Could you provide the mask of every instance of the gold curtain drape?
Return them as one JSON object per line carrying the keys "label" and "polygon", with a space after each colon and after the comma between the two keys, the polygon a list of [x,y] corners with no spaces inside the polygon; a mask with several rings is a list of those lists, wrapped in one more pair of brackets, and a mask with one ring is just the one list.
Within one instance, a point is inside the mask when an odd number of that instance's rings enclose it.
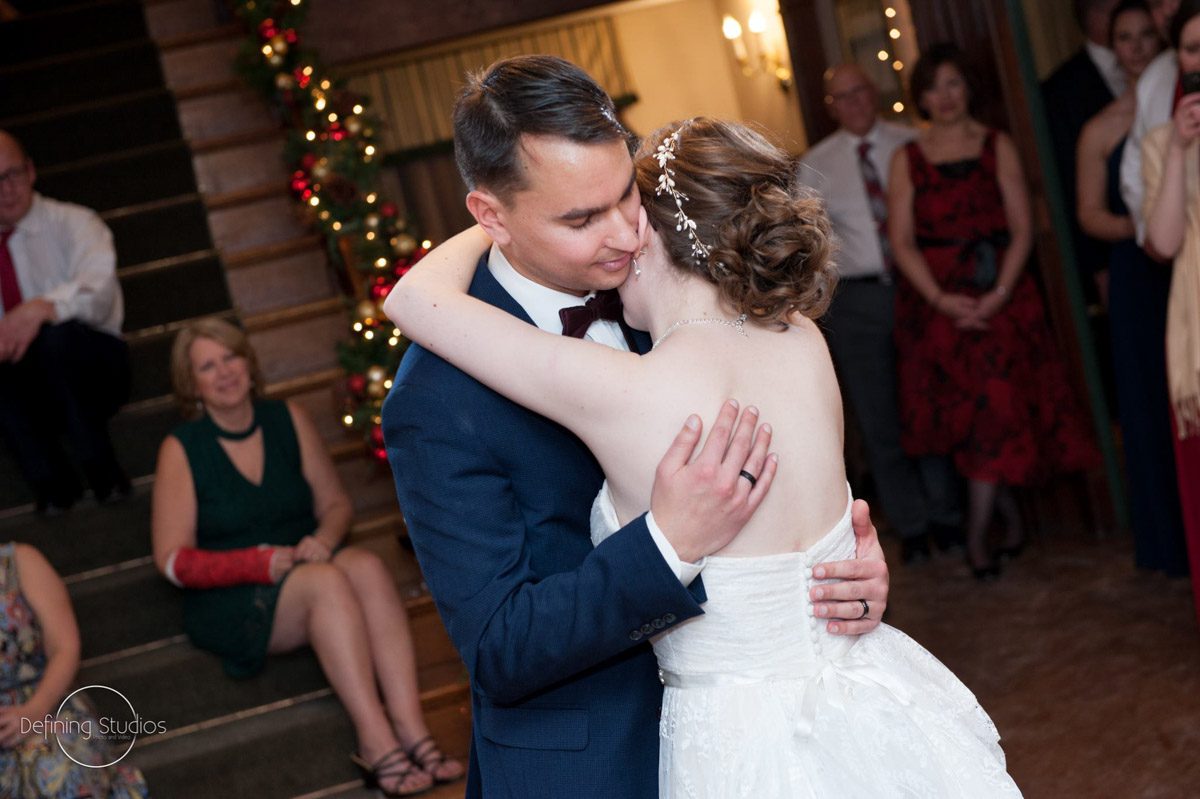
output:
{"label": "gold curtain drape", "polygon": [[465,73],[483,68],[498,59],[515,55],[541,53],[561,56],[583,67],[618,101],[635,93],[623,64],[612,18],[607,16],[579,21],[530,27],[511,32],[478,37],[460,43],[341,66],[338,72],[348,79],[350,87],[373,98],[376,110],[384,119],[378,134],[383,151],[391,153],[419,150],[452,141],[451,111]]}

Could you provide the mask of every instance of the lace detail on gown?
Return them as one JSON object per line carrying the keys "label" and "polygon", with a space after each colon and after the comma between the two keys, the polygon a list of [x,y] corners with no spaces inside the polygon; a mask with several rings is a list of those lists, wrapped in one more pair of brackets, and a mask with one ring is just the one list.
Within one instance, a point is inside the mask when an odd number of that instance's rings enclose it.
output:
{"label": "lace detail on gown", "polygon": [[[849,505],[836,526],[806,551],[758,557],[710,557],[702,573],[707,597],[704,614],[680,624],[652,639],[665,687],[660,728],[659,796],[663,799],[799,799],[803,797],[1011,797],[1021,794],[1007,773],[995,727],[970,691],[928,651],[899,631],[884,624],[870,634],[853,638],[829,635],[810,611],[811,567],[817,563],[854,557],[854,540]],[[593,505],[591,519],[594,546],[620,527],[606,482]]]}

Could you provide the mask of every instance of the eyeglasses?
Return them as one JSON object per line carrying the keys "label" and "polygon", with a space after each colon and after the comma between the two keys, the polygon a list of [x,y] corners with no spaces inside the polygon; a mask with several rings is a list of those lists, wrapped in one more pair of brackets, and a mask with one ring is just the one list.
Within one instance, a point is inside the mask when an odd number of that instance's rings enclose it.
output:
{"label": "eyeglasses", "polygon": [[0,191],[11,186],[16,188],[18,178],[22,178],[27,172],[27,166],[23,164],[0,173]]}
{"label": "eyeglasses", "polygon": [[828,95],[826,99],[829,104],[842,103],[859,99],[870,93],[870,87],[865,84],[860,84],[849,89],[836,93]]}

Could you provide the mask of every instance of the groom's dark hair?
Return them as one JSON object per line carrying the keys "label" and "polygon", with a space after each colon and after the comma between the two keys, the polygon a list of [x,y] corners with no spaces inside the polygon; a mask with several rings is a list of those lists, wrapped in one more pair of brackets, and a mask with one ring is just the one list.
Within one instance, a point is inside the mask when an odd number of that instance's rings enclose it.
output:
{"label": "groom's dark hair", "polygon": [[505,201],[525,186],[520,161],[520,139],[523,134],[555,136],[585,144],[623,140],[633,149],[632,137],[617,119],[613,102],[606,92],[584,71],[569,61],[549,55],[516,56],[498,61],[485,70],[467,75],[467,82],[456,102],[453,115],[455,156],[460,175],[470,189],[486,188]]}

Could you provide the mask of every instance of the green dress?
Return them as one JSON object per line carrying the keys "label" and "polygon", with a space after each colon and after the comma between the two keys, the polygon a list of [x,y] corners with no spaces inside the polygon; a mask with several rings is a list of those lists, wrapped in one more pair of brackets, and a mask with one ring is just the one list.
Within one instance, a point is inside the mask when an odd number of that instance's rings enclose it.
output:
{"label": "green dress", "polygon": [[[229,438],[208,416],[181,425],[172,433],[182,444],[190,466],[197,503],[196,547],[203,549],[226,550],[262,545],[293,546],[317,528],[311,490],[303,475],[299,442],[285,402],[260,400],[255,403],[255,423],[262,428],[264,459],[262,482],[257,486],[246,479],[234,465],[219,442],[221,436]],[[276,585],[247,585],[209,589],[185,589],[184,627],[193,644],[222,656],[225,672],[236,678],[251,677],[263,668],[282,582]]]}

